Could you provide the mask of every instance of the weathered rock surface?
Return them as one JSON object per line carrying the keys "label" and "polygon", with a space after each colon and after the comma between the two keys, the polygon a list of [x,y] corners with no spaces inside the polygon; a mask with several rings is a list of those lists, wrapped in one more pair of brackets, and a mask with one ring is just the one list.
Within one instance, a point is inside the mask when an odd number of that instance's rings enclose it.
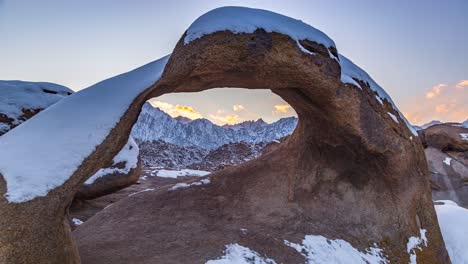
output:
{"label": "weathered rock surface", "polygon": [[461,124],[457,123],[445,123],[431,126],[425,129],[417,131],[421,136],[422,141],[424,146],[436,148],[443,151],[448,151],[463,152],[468,151],[468,129]]}
{"label": "weathered rock surface", "polygon": [[454,123],[447,123],[432,126],[418,131],[425,147],[425,153],[430,173],[431,187],[434,200],[452,200],[461,206],[468,207],[468,138],[464,140],[464,134],[468,135],[468,128],[464,127],[460,124]]}
{"label": "weathered rock surface", "polygon": [[[346,84],[342,82],[345,58],[338,55],[334,45],[319,44],[333,42],[324,35],[314,40],[254,28],[254,30],[237,34],[222,30],[185,42],[184,37],[180,40],[165,67],[161,78],[134,98],[115,126],[65,183],[44,196],[24,203],[11,204],[0,199],[0,260],[31,262],[79,263],[79,257],[64,216],[67,207],[81,184],[118,153],[124,145],[141,108],[147,99],[171,92],[195,92],[217,87],[242,87],[252,89],[268,88],[288,102],[297,111],[299,122],[294,134],[277,148],[255,160],[219,171],[206,178],[182,185],[169,186],[161,190],[141,192],[124,199],[99,213],[75,230],[74,235],[83,263],[201,263],[221,256],[225,245],[236,242],[274,259],[279,263],[304,263],[303,256],[283,241],[298,242],[309,234],[345,240],[362,251],[375,244],[382,248],[386,257],[393,263],[408,263],[407,242],[412,237],[419,237],[422,229],[426,230],[427,244],[410,253],[417,255],[418,263],[449,263],[432,203],[427,168],[421,143],[415,140],[404,119],[393,106],[389,98],[377,100],[375,84],[356,66],[345,77]],[[252,9],[229,8],[214,10],[214,18],[224,17],[223,11],[246,12],[248,18],[233,17],[228,21],[242,23],[258,21],[259,15],[267,14],[267,21],[293,23],[294,27],[304,28],[301,22],[263,11],[259,13]],[[5,184],[0,183],[0,193],[6,193]],[[314,28],[305,28],[316,33]]]}

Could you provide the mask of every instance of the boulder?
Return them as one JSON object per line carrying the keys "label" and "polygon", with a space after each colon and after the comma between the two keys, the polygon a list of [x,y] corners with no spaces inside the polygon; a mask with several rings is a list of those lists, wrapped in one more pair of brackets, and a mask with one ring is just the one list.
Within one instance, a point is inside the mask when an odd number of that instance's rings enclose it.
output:
{"label": "boulder", "polygon": [[468,129],[461,124],[457,123],[446,123],[434,125],[422,130],[418,130],[419,134],[422,134],[423,144],[428,147],[432,147],[444,151],[448,151],[463,152],[468,151]]}
{"label": "boulder", "polygon": [[468,128],[464,127],[460,124],[456,123],[445,123],[431,126],[425,129],[417,131],[421,137],[423,143],[426,148],[425,153],[430,173],[432,195],[434,200],[451,200],[464,207],[468,207],[468,137]]}
{"label": "boulder", "polygon": [[113,164],[111,166],[101,169],[88,179],[87,179],[83,185],[78,191],[75,196],[76,199],[83,199],[88,200],[103,196],[117,191],[136,183],[138,181],[141,174],[141,162],[139,152],[139,148],[135,141],[130,137],[127,143],[113,160]]}
{"label": "boulder", "polygon": [[[203,263],[220,258],[237,250],[251,249],[249,256],[279,263],[305,263],[303,252],[310,249],[310,243],[326,246],[332,244],[344,245],[357,255],[357,260],[386,259],[392,263],[406,263],[417,258],[418,263],[450,263],[432,203],[427,166],[422,145],[413,130],[385,92],[368,74],[338,53],[334,43],[327,35],[303,22],[264,10],[235,7],[225,7],[211,11],[196,20],[184,34],[171,55],[129,72],[99,83],[78,94],[72,95],[67,102],[44,113],[0,141],[0,168],[8,168],[1,171],[0,196],[0,246],[0,261],[14,263],[83,263]],[[276,149],[239,166],[230,167],[200,179],[155,190],[146,190],[121,200],[94,216],[74,231],[75,244],[65,217],[66,209],[83,182],[111,161],[123,147],[145,101],[167,93],[196,92],[216,87],[242,87],[252,89],[268,88],[288,102],[297,112],[299,120],[295,132]],[[80,141],[63,151],[74,155],[62,160],[59,152],[50,155],[57,162],[44,169],[54,169],[52,180],[40,170],[30,171],[1,160],[12,153],[41,168],[40,146],[21,146],[7,153],[1,147],[20,140],[22,135],[34,132],[52,147],[59,147],[67,138],[62,135],[69,128]],[[21,179],[31,186],[40,178],[44,181],[25,191],[14,176],[24,172]],[[66,115],[79,106],[85,106],[73,120],[67,120]],[[60,133],[41,124],[46,121],[64,128]],[[109,103],[102,106],[102,96]],[[48,142],[46,135],[55,137]]]}
{"label": "boulder", "polygon": [[0,81],[0,136],[22,123],[44,109],[54,104],[60,100],[72,94],[72,90],[64,86],[52,83],[44,82],[7,81]]}

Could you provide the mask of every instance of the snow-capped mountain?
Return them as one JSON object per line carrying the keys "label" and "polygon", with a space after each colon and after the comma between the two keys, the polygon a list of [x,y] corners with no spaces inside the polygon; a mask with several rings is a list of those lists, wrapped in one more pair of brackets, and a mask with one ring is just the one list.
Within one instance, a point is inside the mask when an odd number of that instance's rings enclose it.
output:
{"label": "snow-capped mountain", "polygon": [[[442,124],[445,124],[438,120],[434,120],[420,126],[413,126],[416,130],[420,130],[425,129],[432,126]],[[446,124],[460,125],[468,128],[468,119],[463,122],[458,123],[456,122],[452,122],[444,123]]]}
{"label": "snow-capped mountain", "polygon": [[248,121],[235,125],[219,126],[206,119],[198,119],[190,121],[185,118],[173,118],[159,109],[152,106],[146,102],[137,121],[132,130],[132,136],[140,141],[152,141],[161,140],[173,144],[181,146],[194,146],[211,150],[225,144],[239,142],[257,143],[264,142],[270,142],[288,135],[292,133],[297,124],[297,117],[290,117],[281,119],[269,125],[261,119],[254,121]]}
{"label": "snow-capped mountain", "polygon": [[442,124],[442,122],[438,120],[434,120],[432,121],[431,121],[427,123],[420,126],[413,126],[416,130],[420,130],[425,129],[431,126],[435,125]]}

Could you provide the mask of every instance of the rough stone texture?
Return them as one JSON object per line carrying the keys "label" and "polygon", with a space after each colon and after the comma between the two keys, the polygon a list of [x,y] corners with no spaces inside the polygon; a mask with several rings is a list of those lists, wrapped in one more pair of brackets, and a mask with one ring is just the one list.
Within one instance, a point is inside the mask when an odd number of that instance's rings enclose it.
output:
{"label": "rough stone texture", "polygon": [[[402,120],[397,125],[386,112],[396,113],[386,101],[382,107],[366,83],[361,82],[362,89],[340,83],[340,65],[326,53],[321,45],[308,45],[322,50],[311,50],[320,55],[312,56],[300,51],[292,40],[284,35],[257,30],[254,34],[235,34],[220,32],[206,36],[187,45],[179,42],[166,67],[163,77],[156,85],[159,94],[149,94],[147,98],[159,96],[162,88],[170,92],[194,92],[216,87],[269,88],[288,102],[296,111],[299,117],[299,124],[293,135],[278,147],[259,158],[235,167],[230,167],[212,174],[210,184],[172,191],[166,189],[141,193],[124,199],[99,213],[77,229],[74,233],[84,263],[200,263],[221,256],[224,245],[235,242],[253,249],[274,259],[279,263],[297,263],[305,261],[298,253],[283,244],[283,239],[298,242],[307,234],[323,235],[327,237],[344,239],[362,251],[376,242],[381,246],[392,263],[408,263],[406,244],[410,236],[418,236],[420,227],[426,229],[429,242],[422,252],[418,251],[418,263],[449,263],[432,205],[427,168],[422,146],[419,141],[409,139],[412,135]],[[241,227],[251,231],[240,232]]]}
{"label": "rough stone texture", "polygon": [[423,130],[418,131],[425,147],[425,153],[429,168],[432,193],[434,200],[451,200],[464,207],[468,207],[468,140],[463,140],[460,133],[468,133],[468,129],[459,125],[461,124],[446,123],[432,126]]}
{"label": "rough stone texture", "polygon": [[464,127],[457,123],[445,123],[431,126],[417,133],[422,134],[422,138],[424,146],[431,147],[444,151],[464,152],[468,151],[468,140],[463,139],[460,134],[464,133],[468,134],[468,128]]}
{"label": "rough stone texture", "polygon": [[[131,129],[145,100],[172,92],[195,92],[217,87],[268,88],[288,102],[298,114],[299,122],[294,134],[277,148],[257,159],[212,174],[210,184],[170,191],[166,189],[143,192],[124,199],[99,213],[74,231],[81,258],[84,263],[199,263],[221,256],[224,245],[236,242],[275,259],[279,263],[299,263],[304,261],[303,257],[293,249],[284,245],[283,238],[296,243],[309,234],[343,239],[362,250],[376,243],[383,248],[391,263],[407,263],[409,258],[406,248],[409,236],[419,236],[420,227],[427,230],[428,246],[417,252],[418,263],[449,263],[432,203],[426,163],[421,142],[410,139],[412,135],[401,119],[399,123],[394,122],[387,113],[397,114],[386,101],[381,106],[366,83],[360,82],[362,90],[340,82],[340,64],[329,56],[325,47],[305,41],[300,42],[317,55],[310,55],[301,51],[293,40],[285,35],[258,30],[251,34],[233,34],[229,32],[218,32],[193,41],[186,45],[179,41],[160,80],[135,99],[119,122],[106,139],[81,165],[68,181],[47,195],[21,204],[8,204],[4,197],[0,195],[0,263],[78,263],[79,259],[65,215],[68,206],[83,182],[100,168],[106,166],[125,144]],[[0,182],[0,193],[6,193],[5,184]],[[240,228],[250,230],[245,235]]]}

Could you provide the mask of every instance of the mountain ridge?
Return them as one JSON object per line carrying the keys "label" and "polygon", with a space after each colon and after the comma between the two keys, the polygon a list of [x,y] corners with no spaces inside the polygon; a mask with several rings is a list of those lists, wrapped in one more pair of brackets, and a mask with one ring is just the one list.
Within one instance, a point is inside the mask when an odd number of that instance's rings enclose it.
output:
{"label": "mountain ridge", "polygon": [[173,118],[158,108],[153,107],[149,103],[145,103],[138,119],[132,129],[131,135],[139,141],[154,141],[161,140],[181,146],[194,146],[212,150],[225,144],[241,142],[253,143],[268,142],[279,139],[292,133],[297,125],[297,117],[292,117],[283,118],[273,123],[269,124],[260,119],[256,121],[246,121],[235,125],[219,126],[204,118],[192,120],[188,123],[186,118]]}

